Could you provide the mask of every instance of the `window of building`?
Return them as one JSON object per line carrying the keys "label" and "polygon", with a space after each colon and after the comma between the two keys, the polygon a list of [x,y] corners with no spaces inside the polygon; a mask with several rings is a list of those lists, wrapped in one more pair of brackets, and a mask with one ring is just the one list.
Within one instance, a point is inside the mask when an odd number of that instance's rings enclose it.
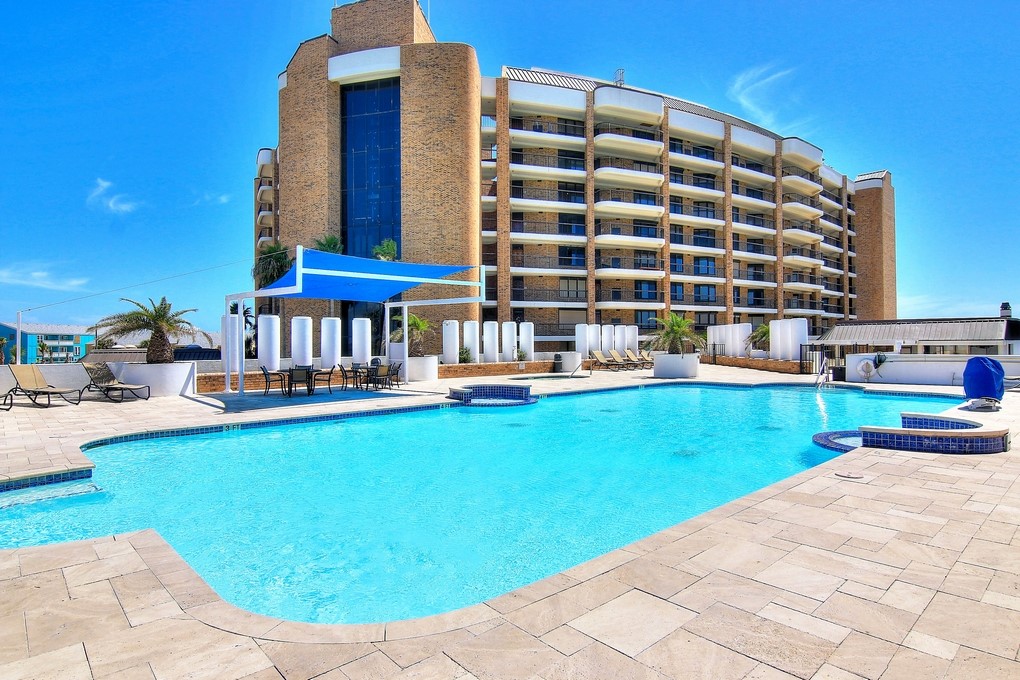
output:
{"label": "window of building", "polygon": [[657,205],[657,195],[654,193],[634,190],[633,193],[633,202],[637,204],[646,205]]}
{"label": "window of building", "polygon": [[710,229],[694,229],[692,243],[694,246],[709,247],[717,247],[715,235],[715,231]]}
{"label": "window of building", "polygon": [[658,238],[659,236],[658,222],[647,220],[634,220],[633,222],[634,236],[648,238]]}
{"label": "window of building", "polygon": [[684,184],[684,172],[682,168],[678,167],[670,167],[669,176],[670,174],[670,183],[680,184]]}
{"label": "window of building", "polygon": [[745,195],[750,198],[761,200],[765,199],[764,191],[760,188],[756,187],[750,187],[750,186],[746,188]]}
{"label": "window of building", "polygon": [[715,160],[716,153],[713,147],[705,145],[696,145],[692,147],[692,155],[699,158]]}
{"label": "window of building", "polygon": [[684,269],[683,262],[683,254],[671,253],[670,256],[670,273],[683,273]]}
{"label": "window of building", "polygon": [[765,268],[763,264],[754,263],[746,265],[746,279],[754,281],[765,281]]}
{"label": "window of building", "polygon": [[716,272],[716,266],[715,259],[710,257],[694,257],[694,263],[693,274],[700,275],[715,276]]}
{"label": "window of building", "polygon": [[716,208],[714,203],[705,201],[696,201],[692,204],[694,208],[693,212],[694,216],[713,219],[716,218]]}
{"label": "window of building", "polygon": [[585,235],[585,216],[582,214],[559,213],[558,218],[558,229],[560,234],[573,235]]}
{"label": "window of building", "polygon": [[746,251],[752,253],[764,254],[765,252],[764,240],[759,238],[755,239],[748,238],[746,241]]}
{"label": "window of building", "polygon": [[655,131],[651,130],[637,129],[632,129],[631,131],[632,137],[640,139],[649,140],[654,141],[656,136]]}
{"label": "window of building", "polygon": [[693,180],[692,184],[697,187],[711,189],[717,189],[715,176],[709,173],[695,173],[693,176]]}
{"label": "window of building", "polygon": [[579,203],[584,203],[584,185],[576,183],[558,182],[558,200],[562,202]]}
{"label": "window of building", "polygon": [[683,227],[679,225],[670,225],[670,244],[684,244],[683,231]]}
{"label": "window of building", "polygon": [[765,303],[765,293],[764,289],[747,289],[747,307],[762,307]]}
{"label": "window of building", "polygon": [[710,303],[714,303],[717,301],[716,294],[716,285],[708,285],[700,284],[694,286],[694,302]]}
{"label": "window of building", "polygon": [[669,151],[672,153],[683,153],[683,141],[679,139],[675,138],[669,138]]}
{"label": "window of building", "polygon": [[684,297],[684,293],[683,284],[676,282],[670,282],[670,298],[672,302],[678,302],[683,301]]}
{"label": "window of building", "polygon": [[559,246],[558,252],[559,258],[559,265],[569,267],[585,267],[585,249],[571,246]]}
{"label": "window of building", "polygon": [[634,296],[635,300],[658,300],[657,282],[653,281],[641,281],[639,280],[634,282]]}
{"label": "window of building", "polygon": [[650,310],[636,310],[634,320],[636,325],[642,330],[649,330],[654,329],[657,325],[655,319],[655,312]]}
{"label": "window of building", "polygon": [[700,331],[704,331],[707,327],[717,325],[717,312],[695,312],[695,330]]}
{"label": "window of building", "polygon": [[559,283],[559,294],[561,299],[576,300],[584,300],[586,297],[586,280],[578,278],[560,278]]}
{"label": "window of building", "polygon": [[558,167],[562,169],[577,170],[585,170],[585,155],[583,151],[561,150],[558,151]]}
{"label": "window of building", "polygon": [[670,197],[669,209],[670,213],[675,214],[683,214],[683,204],[682,199],[675,197]]}
{"label": "window of building", "polygon": [[511,212],[511,232],[520,233],[525,231],[525,214],[522,212]]}
{"label": "window of building", "polygon": [[639,250],[634,252],[634,264],[636,269],[655,269],[659,267],[658,258],[657,259],[658,253],[654,251],[643,251]]}

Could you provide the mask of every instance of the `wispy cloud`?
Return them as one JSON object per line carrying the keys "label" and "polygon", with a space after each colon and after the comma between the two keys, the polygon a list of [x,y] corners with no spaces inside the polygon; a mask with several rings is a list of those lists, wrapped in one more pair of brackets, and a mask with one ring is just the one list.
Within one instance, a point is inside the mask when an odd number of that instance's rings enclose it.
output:
{"label": "wispy cloud", "polygon": [[955,298],[944,295],[926,294],[899,295],[897,302],[897,313],[900,318],[931,318],[954,317],[993,317],[999,315],[999,306],[1001,302],[998,298],[976,299],[972,297],[961,297]]}
{"label": "wispy cloud", "polygon": [[230,194],[219,194],[212,192],[205,192],[197,197],[191,206],[196,206],[204,204],[211,204],[220,205],[228,203],[231,199]]}
{"label": "wispy cloud", "polygon": [[71,291],[82,290],[90,279],[82,277],[64,277],[56,276],[38,263],[26,262],[28,263],[16,263],[0,267],[0,284],[41,288],[50,290]]}
{"label": "wispy cloud", "polygon": [[87,204],[115,214],[122,214],[134,212],[142,203],[131,199],[124,193],[114,193],[109,190],[114,186],[112,182],[97,177],[95,186],[87,198]]}
{"label": "wispy cloud", "polygon": [[789,133],[795,129],[807,126],[811,121],[811,117],[803,117],[790,121],[784,120],[784,108],[797,104],[800,96],[792,82],[796,68],[779,69],[773,64],[763,64],[746,69],[734,77],[727,90],[727,96],[741,107],[744,115],[750,120],[770,129],[782,128],[784,132]]}

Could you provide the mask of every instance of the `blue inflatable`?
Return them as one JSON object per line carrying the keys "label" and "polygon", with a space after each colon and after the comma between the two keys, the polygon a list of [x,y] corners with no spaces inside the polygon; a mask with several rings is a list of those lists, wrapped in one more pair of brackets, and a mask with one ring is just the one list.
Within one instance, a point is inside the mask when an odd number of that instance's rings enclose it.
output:
{"label": "blue inflatable", "polygon": [[1000,362],[987,357],[979,356],[968,360],[963,374],[965,394],[968,399],[991,398],[1001,400],[1004,393],[1004,370]]}

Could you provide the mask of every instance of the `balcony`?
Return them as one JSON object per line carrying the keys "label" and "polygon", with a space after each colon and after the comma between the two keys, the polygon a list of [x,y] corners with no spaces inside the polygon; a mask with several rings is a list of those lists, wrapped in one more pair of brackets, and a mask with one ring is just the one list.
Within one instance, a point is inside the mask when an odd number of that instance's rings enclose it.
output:
{"label": "balcony", "polygon": [[258,211],[256,219],[256,225],[259,227],[270,227],[274,226],[275,218],[275,212],[271,209],[262,209]]}
{"label": "balcony", "polygon": [[784,214],[788,214],[806,220],[811,220],[819,218],[823,213],[820,202],[816,199],[805,195],[791,192],[786,192],[782,196]]}
{"label": "balcony", "polygon": [[735,233],[756,236],[773,236],[775,232],[775,221],[770,217],[763,214],[755,213],[748,213],[734,207],[731,217],[732,217],[733,229]]}
{"label": "balcony", "polygon": [[767,272],[754,269],[750,269],[735,267],[733,271],[733,278],[735,281],[748,282],[763,284],[770,286],[775,286],[776,280],[775,272]]}
{"label": "balcony", "polygon": [[571,290],[556,288],[515,288],[511,289],[511,302],[514,307],[542,307],[585,308],[587,304],[587,294],[585,289]]}
{"label": "balcony", "polygon": [[695,200],[701,200],[716,201],[721,200],[724,196],[722,181],[713,175],[687,172],[671,167],[669,176],[670,192]]}
{"label": "balcony", "polygon": [[767,261],[775,261],[776,257],[776,251],[775,247],[771,245],[748,242],[740,242],[734,241],[732,247],[735,257],[742,259],[747,259]]}
{"label": "balcony", "polygon": [[649,280],[665,278],[662,259],[651,257],[633,257],[598,255],[596,259],[596,276],[606,278],[633,279]]}
{"label": "balcony", "polygon": [[820,253],[817,249],[800,246],[786,246],[783,250],[784,262],[794,265],[811,266],[816,266],[822,263],[822,257]]}
{"label": "balcony", "polygon": [[275,230],[272,228],[263,228],[258,231],[256,246],[257,249],[267,244],[275,241]]}
{"label": "balcony", "polygon": [[607,184],[616,186],[655,189],[661,187],[663,180],[661,163],[642,161],[619,157],[600,157],[595,159],[595,168],[594,175],[597,182],[603,185]]}
{"label": "balcony", "polygon": [[621,189],[595,189],[595,206],[596,214],[643,219],[656,220],[663,215],[662,198],[658,193]]}
{"label": "balcony", "polygon": [[786,298],[784,301],[784,310],[788,312],[799,312],[816,313],[821,311],[822,307],[822,303],[818,301],[814,300],[798,298]]}
{"label": "balcony", "polygon": [[584,190],[541,188],[542,187],[510,186],[511,208],[516,211],[540,211],[583,213],[586,207],[584,201]]}
{"label": "balcony", "polygon": [[795,243],[819,243],[823,238],[822,229],[813,223],[799,220],[783,220],[783,240]]}
{"label": "balcony", "polygon": [[735,294],[733,298],[733,305],[735,309],[745,310],[776,311],[776,299],[755,295],[740,296]]}
{"label": "balcony", "polygon": [[822,249],[830,252],[834,251],[838,253],[842,253],[842,243],[839,238],[827,235],[823,235],[821,243]]}
{"label": "balcony", "polygon": [[586,176],[584,158],[577,158],[561,157],[555,154],[532,152],[512,151],[510,155],[511,173],[513,179],[536,180],[559,180],[583,183]]}
{"label": "balcony", "polygon": [[670,272],[671,274],[671,281],[685,281],[697,283],[725,283],[725,272],[723,267],[693,265],[685,267],[682,266],[678,267],[671,264]]}
{"label": "balcony", "polygon": [[585,126],[583,121],[552,121],[544,120],[534,117],[511,117],[509,125],[509,135],[511,143],[518,146],[535,147],[549,147],[579,151],[585,151]]}
{"label": "balcony", "polygon": [[821,192],[822,188],[820,175],[794,166],[784,165],[782,169],[782,179],[783,187],[813,196]]}
{"label": "balcony", "polygon": [[784,288],[795,291],[812,291],[821,290],[823,286],[821,280],[818,276],[801,272],[789,272],[783,275]]}
{"label": "balcony", "polygon": [[671,233],[670,238],[671,250],[676,251],[717,255],[722,253],[725,246],[723,239],[703,234],[693,234]]}
{"label": "balcony", "polygon": [[775,207],[775,195],[773,191],[758,187],[735,183],[731,188],[734,205],[748,206],[754,208],[766,208],[771,209]]}
{"label": "balcony", "polygon": [[534,323],[535,339],[548,341],[559,340],[574,340],[576,328],[574,324],[560,324]]}
{"label": "balcony", "polygon": [[675,139],[669,139],[669,150],[671,157],[671,162],[676,162],[688,168],[692,168],[721,171],[724,165],[722,153],[711,145],[694,143],[687,141]]}
{"label": "balcony", "polygon": [[840,259],[829,257],[822,255],[822,268],[828,270],[826,273],[842,273],[842,263]]}
{"label": "balcony", "polygon": [[823,213],[820,218],[823,222],[823,226],[826,226],[832,229],[842,230],[842,219],[839,215],[828,213]]}
{"label": "balcony", "polygon": [[821,308],[824,315],[836,316],[843,317],[845,306],[841,303],[822,303]]}
{"label": "balcony", "polygon": [[261,148],[257,154],[257,176],[261,178],[271,178],[275,176],[274,150],[270,148]]}
{"label": "balcony", "polygon": [[837,209],[842,207],[842,199],[839,192],[835,192],[827,189],[823,189],[820,194],[819,197],[827,207]]}
{"label": "balcony", "polygon": [[835,294],[842,295],[844,290],[842,283],[838,281],[830,279],[822,279],[823,289],[823,293]]}
{"label": "balcony", "polygon": [[595,125],[594,131],[595,135],[594,139],[596,150],[601,153],[620,154],[627,156],[634,155],[646,158],[657,158],[661,156],[663,145],[661,131],[654,127],[636,127],[613,123],[603,122]]}
{"label": "balcony", "polygon": [[771,158],[766,161],[757,161],[734,154],[731,157],[731,164],[734,178],[762,182],[774,182],[773,167],[773,163]]}
{"label": "balcony", "polygon": [[664,294],[660,291],[649,291],[618,288],[604,288],[597,291],[596,296],[596,309],[664,309]]}
{"label": "balcony", "polygon": [[662,227],[647,225],[635,225],[630,223],[615,221],[600,221],[595,226],[595,239],[597,247],[629,247],[647,249],[659,249],[665,244]]}
{"label": "balcony", "polygon": [[696,226],[722,227],[724,224],[722,208],[716,204],[705,206],[698,206],[671,200],[669,207],[671,221]]}
{"label": "balcony", "polygon": [[259,185],[256,195],[257,201],[261,204],[271,206],[274,201],[274,186],[270,183]]}
{"label": "balcony", "polygon": [[[550,222],[546,221],[512,220],[510,229],[511,233],[510,239],[512,243],[533,243],[583,246],[587,241],[584,224]],[[491,229],[495,230],[495,225],[491,225]]]}
{"label": "balcony", "polygon": [[683,309],[688,308],[698,308],[704,310],[704,308],[711,308],[711,311],[724,311],[727,306],[723,297],[718,295],[702,296],[696,294],[692,296],[687,296],[677,300],[670,300],[675,303],[673,306]]}

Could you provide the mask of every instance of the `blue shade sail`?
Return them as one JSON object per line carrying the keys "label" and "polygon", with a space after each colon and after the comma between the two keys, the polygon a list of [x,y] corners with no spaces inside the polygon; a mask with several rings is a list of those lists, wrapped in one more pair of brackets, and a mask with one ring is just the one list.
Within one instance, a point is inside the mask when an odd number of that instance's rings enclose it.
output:
{"label": "blue shade sail", "polygon": [[[426,282],[469,270],[470,266],[450,265],[436,265],[386,261],[349,256],[304,249],[301,266],[297,261],[286,274],[275,282],[256,292],[257,297],[269,297],[327,299],[358,302],[384,302],[401,293]],[[288,290],[298,285],[299,266],[301,271],[299,290],[292,292]],[[400,277],[399,281],[385,277]]]}

